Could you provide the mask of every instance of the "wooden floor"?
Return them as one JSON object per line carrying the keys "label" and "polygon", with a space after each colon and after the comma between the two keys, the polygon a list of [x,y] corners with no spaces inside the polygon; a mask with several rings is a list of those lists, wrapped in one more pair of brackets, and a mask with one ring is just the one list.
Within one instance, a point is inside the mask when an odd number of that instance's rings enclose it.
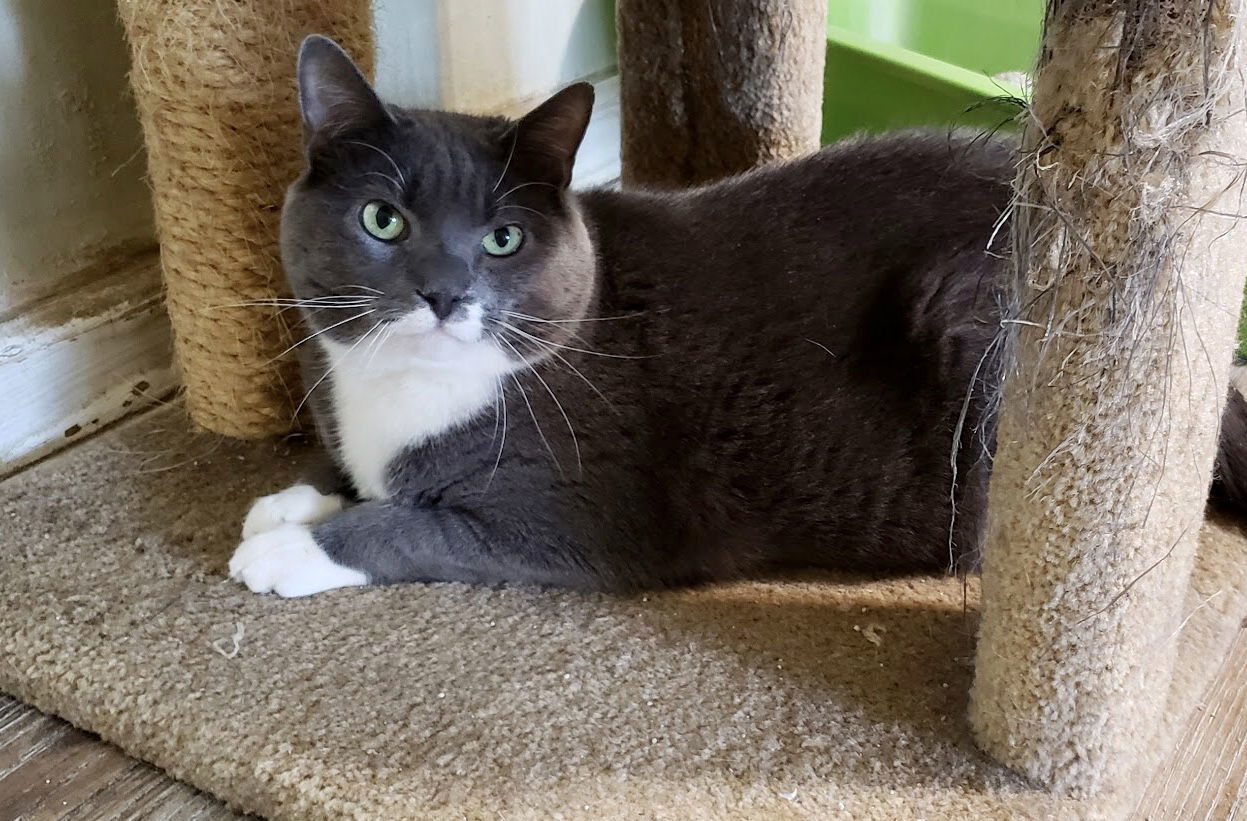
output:
{"label": "wooden floor", "polygon": [[1188,722],[1169,761],[1152,781],[1136,815],[1137,819],[1219,821],[1238,818],[1247,821],[1247,627],[1245,623],[1217,677],[1210,686],[1202,706]]}
{"label": "wooden floor", "polygon": [[99,821],[119,819],[174,821],[219,821],[242,818],[215,799],[165,775],[162,771],[129,757],[111,745],[60,720],[52,718],[6,696],[0,695],[0,821],[67,819],[74,821]]}
{"label": "wooden floor", "polygon": [[[63,819],[74,821],[100,820],[220,821],[244,819],[211,797],[170,778],[151,766],[130,758],[113,746],[0,694],[0,821]],[[1240,633],[1203,706],[1187,725],[1167,766],[1154,779],[1135,816],[1135,821],[1247,821],[1247,628]]]}

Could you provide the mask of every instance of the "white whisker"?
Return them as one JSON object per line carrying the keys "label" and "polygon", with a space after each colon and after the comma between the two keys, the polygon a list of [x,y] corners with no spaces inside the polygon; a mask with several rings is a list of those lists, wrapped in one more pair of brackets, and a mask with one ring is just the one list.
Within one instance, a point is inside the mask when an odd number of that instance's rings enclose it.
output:
{"label": "white whisker", "polygon": [[[312,394],[319,386],[333,371],[337,364],[327,366],[325,373],[321,375],[307,392],[296,408],[292,418],[296,419],[304,406],[310,398]],[[365,339],[384,324],[383,322],[377,322],[370,330],[363,335],[348,349],[347,354],[354,350]]]}
{"label": "white whisker", "polygon": [[347,295],[340,298],[319,297],[305,300],[277,298],[264,300],[256,300],[238,303],[209,306],[209,310],[246,307],[280,307],[283,311],[292,308],[341,308],[362,307],[373,304],[376,298],[357,295]]}
{"label": "white whisker", "polygon": [[505,446],[508,423],[504,384],[499,376],[494,378],[498,389],[495,401],[495,440],[498,436],[498,405],[501,404],[501,439],[491,472],[482,494],[488,492],[499,467]]}
{"label": "white whisker", "polygon": [[[561,476],[565,477],[565,473],[536,417],[535,412],[524,387],[514,372],[508,375],[519,389],[541,440]],[[495,337],[509,347],[521,362],[526,362],[523,356],[505,338]]]}
{"label": "white whisker", "polygon": [[537,337],[500,320],[490,318],[491,321],[523,337],[553,348],[609,358],[633,360],[652,358],[648,356],[634,355],[614,354],[596,351],[564,345]]}
{"label": "white whisker", "polygon": [[515,318],[542,324],[575,324],[591,322],[611,321],[638,317],[643,315],[647,312],[641,311],[629,314],[606,317],[589,317],[577,319],[560,319],[556,320],[540,318],[535,316],[503,310],[499,313]]}
{"label": "white whisker", "polygon": [[299,346],[316,337],[342,325],[376,312],[376,309],[371,309],[352,316],[326,327],[307,336],[290,346],[275,357],[272,361],[279,359],[292,351]]}
{"label": "white whisker", "polygon": [[392,324],[388,324],[385,328],[369,346],[367,353],[368,358],[365,367],[371,369],[376,356],[379,351],[383,349],[395,332],[397,327]]}
{"label": "white whisker", "polygon": [[[551,397],[557,408],[564,419],[571,436],[576,457],[578,471],[583,473],[580,450],[577,437],[569,417],[561,403],[547,382],[539,373],[532,363],[525,361],[525,365]],[[519,351],[514,352],[520,357]]]}
{"label": "white whisker", "polygon": [[[618,413],[618,409],[614,405],[601,391],[595,384],[591,381],[571,362],[564,356],[556,350],[547,350],[549,354],[560,362],[587,385],[613,412]],[[529,342],[528,344],[538,347],[535,343]]]}

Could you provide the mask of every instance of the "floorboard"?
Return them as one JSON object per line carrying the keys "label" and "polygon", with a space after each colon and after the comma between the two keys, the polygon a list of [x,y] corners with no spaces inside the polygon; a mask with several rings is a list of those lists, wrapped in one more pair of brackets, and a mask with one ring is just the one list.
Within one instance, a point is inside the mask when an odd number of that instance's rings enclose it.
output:
{"label": "floorboard", "polygon": [[156,768],[127,756],[114,746],[9,697],[0,694],[0,821],[114,821],[239,821],[247,817],[235,813],[218,800],[168,776]]}

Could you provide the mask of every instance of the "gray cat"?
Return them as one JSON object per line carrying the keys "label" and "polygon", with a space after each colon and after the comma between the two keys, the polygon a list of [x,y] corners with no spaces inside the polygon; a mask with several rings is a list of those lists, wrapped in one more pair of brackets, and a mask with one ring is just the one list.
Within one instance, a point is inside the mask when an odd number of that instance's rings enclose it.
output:
{"label": "gray cat", "polygon": [[[229,571],[254,591],[299,596],[341,586],[426,580],[624,590],[728,579],[786,564],[894,572],[972,568],[980,547],[994,430],[990,401],[1000,378],[993,345],[999,330],[1002,220],[1017,158],[1007,142],[944,134],[905,134],[837,144],[803,159],[684,192],[569,191],[572,165],[592,109],[592,87],[573,84],[517,121],[387,107],[334,42],[313,36],[302,45],[298,75],[307,139],[307,170],[289,189],[282,222],[283,263],[311,334],[303,364],[317,426],[336,473],[328,483],[298,485],[254,503]],[[1247,407],[1235,400],[1240,430]]]}

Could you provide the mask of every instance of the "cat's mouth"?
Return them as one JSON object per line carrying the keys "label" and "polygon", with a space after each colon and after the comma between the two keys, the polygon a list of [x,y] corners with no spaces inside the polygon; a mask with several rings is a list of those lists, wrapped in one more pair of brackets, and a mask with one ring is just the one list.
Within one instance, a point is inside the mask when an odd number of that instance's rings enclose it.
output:
{"label": "cat's mouth", "polygon": [[430,309],[423,307],[389,318],[382,333],[383,341],[378,344],[402,359],[416,363],[450,365],[472,355],[472,349],[483,341],[482,309],[476,303],[464,306],[443,318],[439,317]]}
{"label": "cat's mouth", "polygon": [[428,342],[445,341],[471,344],[480,341],[483,335],[482,310],[478,303],[466,305],[444,318],[440,318],[427,308],[417,309],[390,320],[390,332],[394,335]]}

